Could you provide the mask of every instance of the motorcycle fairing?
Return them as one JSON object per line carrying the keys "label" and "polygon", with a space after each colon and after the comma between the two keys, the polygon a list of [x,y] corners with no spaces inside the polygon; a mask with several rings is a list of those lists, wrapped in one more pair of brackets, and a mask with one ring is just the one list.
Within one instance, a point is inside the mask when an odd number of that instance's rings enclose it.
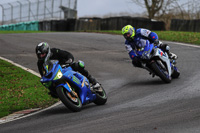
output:
{"label": "motorcycle fairing", "polygon": [[73,71],[71,67],[67,67],[65,71],[63,68],[63,78],[67,80],[66,81],[70,83],[71,84],[73,84],[78,90],[79,96],[82,103],[82,104],[86,104],[87,103],[95,100],[96,99],[96,95],[91,92],[89,82],[87,78],[81,74],[77,72]]}
{"label": "motorcycle fairing", "polygon": [[168,54],[163,52],[161,49],[157,48],[155,48],[154,51],[154,55],[152,56],[156,56],[159,57],[162,61],[166,63],[168,72],[169,74],[170,77],[171,75],[171,66],[170,68],[171,64],[170,66],[170,61],[168,57]]}

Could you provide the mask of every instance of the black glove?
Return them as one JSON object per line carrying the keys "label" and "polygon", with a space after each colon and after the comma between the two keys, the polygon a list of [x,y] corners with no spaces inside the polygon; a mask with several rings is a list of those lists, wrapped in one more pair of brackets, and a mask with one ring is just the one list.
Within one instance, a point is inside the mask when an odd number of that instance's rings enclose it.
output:
{"label": "black glove", "polygon": [[156,47],[159,43],[159,40],[157,38],[154,42],[154,43]]}
{"label": "black glove", "polygon": [[71,58],[66,61],[64,62],[67,64],[72,64],[73,62],[73,60]]}
{"label": "black glove", "polygon": [[73,61],[71,58],[69,59],[68,60],[63,62],[64,63],[60,63],[63,64],[61,66],[62,68],[67,67],[72,65]]}

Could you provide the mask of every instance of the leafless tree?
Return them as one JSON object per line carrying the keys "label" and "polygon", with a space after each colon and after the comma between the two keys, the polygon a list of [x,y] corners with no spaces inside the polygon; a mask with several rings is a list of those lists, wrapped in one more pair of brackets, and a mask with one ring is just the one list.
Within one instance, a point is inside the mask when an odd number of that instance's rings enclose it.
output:
{"label": "leafless tree", "polygon": [[187,2],[180,5],[176,4],[178,5],[177,8],[175,8],[176,11],[175,12],[176,16],[175,14],[176,19],[178,17],[180,19],[200,19],[200,1],[198,0],[191,0]]}
{"label": "leafless tree", "polygon": [[148,18],[153,19],[155,18],[156,14],[161,14],[162,11],[162,15],[169,11],[172,6],[173,8],[173,4],[177,1],[179,0],[130,0],[134,3],[144,8],[146,8],[148,14]]}

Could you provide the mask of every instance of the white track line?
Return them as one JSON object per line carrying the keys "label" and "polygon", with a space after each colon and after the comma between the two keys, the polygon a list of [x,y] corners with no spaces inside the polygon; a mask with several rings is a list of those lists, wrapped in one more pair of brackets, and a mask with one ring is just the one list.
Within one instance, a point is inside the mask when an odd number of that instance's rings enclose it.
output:
{"label": "white track line", "polygon": [[40,74],[35,72],[35,71],[32,70],[23,66],[13,62],[13,61],[10,60],[0,56],[0,60],[1,59],[10,63],[18,67],[22,68],[22,69],[31,73],[39,77],[40,77]]}
{"label": "white track line", "polygon": [[[58,102],[53,105],[49,107],[38,111],[33,113],[28,114],[24,116],[20,116],[17,118],[13,116],[13,120],[12,118],[10,118],[7,120],[1,120],[0,118],[0,124],[6,123],[9,122],[23,118],[33,115],[34,115],[43,111],[47,110],[56,106],[62,103],[60,101]],[[39,77],[40,77],[40,74],[35,72],[35,71],[32,70],[16,63],[14,63],[14,62],[10,60],[0,56],[0,60],[1,59],[10,63],[18,67],[23,69],[24,70],[33,74]],[[4,116],[3,118],[5,118]],[[9,115],[8,116],[9,118]]]}
{"label": "white track line", "polygon": [[166,42],[179,45],[191,47],[200,48],[200,45],[196,45],[188,44],[177,42],[165,41],[162,42]]}

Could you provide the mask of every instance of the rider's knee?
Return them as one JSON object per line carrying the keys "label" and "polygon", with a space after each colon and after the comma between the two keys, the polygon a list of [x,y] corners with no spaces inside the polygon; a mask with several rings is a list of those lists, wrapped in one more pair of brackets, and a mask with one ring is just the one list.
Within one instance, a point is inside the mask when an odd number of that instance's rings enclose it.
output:
{"label": "rider's knee", "polygon": [[137,67],[141,67],[141,62],[138,60],[140,59],[134,58],[132,61],[133,66]]}

